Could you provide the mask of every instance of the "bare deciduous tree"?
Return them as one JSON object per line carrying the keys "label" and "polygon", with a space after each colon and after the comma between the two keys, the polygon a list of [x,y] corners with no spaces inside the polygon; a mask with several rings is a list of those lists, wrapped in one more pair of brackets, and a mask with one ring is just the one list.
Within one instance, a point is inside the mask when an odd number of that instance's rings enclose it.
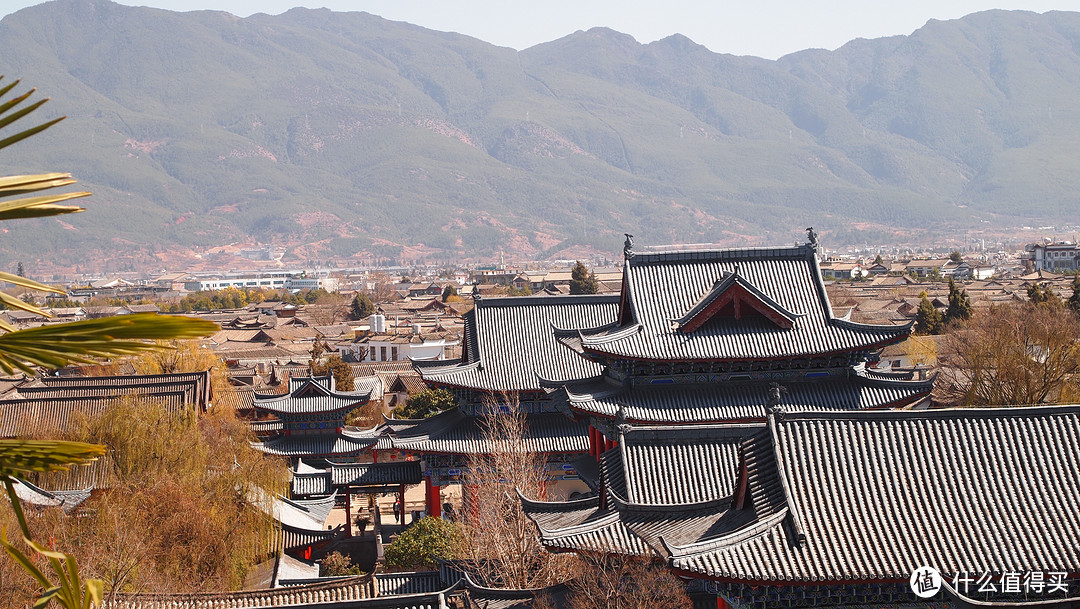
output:
{"label": "bare deciduous tree", "polygon": [[542,499],[545,495],[544,457],[531,449],[526,442],[527,422],[516,394],[503,394],[500,399],[485,399],[484,442],[490,447],[490,454],[476,454],[470,460],[466,481],[471,493],[471,501],[464,514],[468,552],[479,570],[477,574],[484,585],[512,588],[536,588],[566,581],[576,574],[579,563],[577,557],[550,553],[540,545],[536,527],[523,511],[517,491],[531,498]]}
{"label": "bare deciduous tree", "polygon": [[657,607],[673,609],[690,608],[692,603],[686,592],[685,584],[664,565],[641,556],[591,556],[584,559],[585,567],[578,578],[570,582],[571,593],[569,599],[570,609],[651,609]]}
{"label": "bare deciduous tree", "polygon": [[303,306],[303,312],[309,316],[315,326],[328,326],[340,323],[348,318],[351,304],[350,299],[339,293],[331,293],[324,296],[316,303]]}
{"label": "bare deciduous tree", "polygon": [[948,354],[941,359],[944,365],[938,387],[942,400],[952,405],[975,406],[1017,405],[1050,403],[1075,400],[1079,394],[1076,376],[1080,371],[1080,326],[1071,312],[1059,304],[1048,303],[1036,304],[1026,303],[994,307],[951,329],[948,339]]}

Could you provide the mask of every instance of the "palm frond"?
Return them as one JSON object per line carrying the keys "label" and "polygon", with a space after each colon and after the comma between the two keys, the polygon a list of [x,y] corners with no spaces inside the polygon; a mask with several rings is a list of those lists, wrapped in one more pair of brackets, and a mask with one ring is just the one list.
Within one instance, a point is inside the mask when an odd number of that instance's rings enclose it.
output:
{"label": "palm frond", "polygon": [[145,341],[196,338],[208,335],[219,330],[213,322],[184,317],[163,316],[147,313],[88,320],[43,326],[0,335],[0,368],[9,374],[17,370],[32,372],[31,366],[58,368],[71,363],[91,363],[96,358],[110,358],[164,348],[160,345]]}
{"label": "palm frond", "polygon": [[23,175],[0,177],[0,196],[16,196],[45,189],[69,185],[76,182],[69,173],[48,173],[46,174]]}
{"label": "palm frond", "polygon": [[22,198],[0,203],[0,220],[6,220],[53,216],[58,215],[86,211],[81,207],[55,204],[68,200],[92,195],[86,191],[81,191],[52,195]]}
{"label": "palm frond", "polygon": [[18,298],[4,292],[0,292],[0,302],[7,306],[7,307],[26,311],[39,315],[48,316],[43,310],[36,306],[25,302]]}
{"label": "palm frond", "polygon": [[73,465],[88,463],[105,454],[105,446],[70,441],[44,440],[0,439],[0,475],[13,477],[30,472],[49,472],[66,470]]}
{"label": "palm frond", "polygon": [[5,281],[20,286],[40,291],[45,291],[60,294],[67,294],[64,290],[51,286],[46,285],[17,275],[4,272],[0,272],[0,281]]}

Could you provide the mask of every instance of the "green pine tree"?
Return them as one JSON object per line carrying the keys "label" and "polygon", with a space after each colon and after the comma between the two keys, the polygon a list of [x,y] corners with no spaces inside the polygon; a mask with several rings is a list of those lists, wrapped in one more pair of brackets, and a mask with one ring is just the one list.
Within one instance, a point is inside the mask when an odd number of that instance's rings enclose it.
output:
{"label": "green pine tree", "polygon": [[365,293],[361,292],[357,292],[350,306],[350,317],[355,320],[365,319],[375,312],[375,307],[369,296]]}
{"label": "green pine tree", "polygon": [[935,308],[924,293],[921,300],[916,317],[915,330],[917,334],[924,335],[936,335],[941,333],[944,323],[944,315]]}
{"label": "green pine tree", "polygon": [[967,320],[971,318],[973,314],[973,309],[969,298],[965,290],[960,289],[950,276],[948,283],[949,287],[948,302],[949,303],[944,315],[944,322],[949,323],[959,320]]}
{"label": "green pine tree", "polygon": [[572,271],[570,286],[570,294],[596,294],[599,289],[599,283],[595,276],[595,273],[589,270],[582,261],[577,261]]}

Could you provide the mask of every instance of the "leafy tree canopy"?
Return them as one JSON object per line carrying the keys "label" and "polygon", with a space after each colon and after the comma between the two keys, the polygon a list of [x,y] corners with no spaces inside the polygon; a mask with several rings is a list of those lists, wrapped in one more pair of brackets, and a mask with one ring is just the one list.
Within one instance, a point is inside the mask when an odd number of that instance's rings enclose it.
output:
{"label": "leafy tree canopy", "polygon": [[395,408],[394,415],[399,418],[412,419],[427,418],[457,406],[457,402],[453,395],[448,391],[440,389],[430,389],[418,393],[409,397],[405,405]]}
{"label": "leafy tree canopy", "polygon": [[588,269],[583,262],[577,261],[572,271],[571,280],[569,285],[571,294],[594,294],[598,292],[599,288],[599,283],[595,276],[595,273]]}
{"label": "leafy tree canopy", "polygon": [[950,276],[949,283],[948,306],[944,315],[944,321],[948,323],[967,320],[971,318],[973,314],[973,309],[969,298],[966,291],[959,288]]}
{"label": "leafy tree canopy", "polygon": [[458,290],[452,284],[447,284],[444,288],[441,297],[442,302],[447,302],[449,298],[458,294]]}
{"label": "leafy tree canopy", "polygon": [[437,567],[437,559],[453,559],[461,556],[464,542],[464,536],[458,524],[439,518],[425,517],[406,529],[387,546],[384,554],[386,563],[389,567],[408,569]]}
{"label": "leafy tree canopy", "polygon": [[325,361],[318,359],[312,359],[309,365],[311,372],[313,376],[324,376],[328,374],[332,374],[334,378],[335,389],[338,391],[354,391],[354,377],[352,373],[352,368],[337,354],[332,354],[325,358]]}
{"label": "leafy tree canopy", "polygon": [[942,312],[936,309],[929,300],[924,292],[922,296],[916,316],[915,333],[922,335],[933,335],[940,334],[944,327],[944,316]]}
{"label": "leafy tree canopy", "polygon": [[350,308],[350,317],[355,320],[365,319],[375,312],[375,307],[370,297],[365,292],[357,292],[352,301]]}

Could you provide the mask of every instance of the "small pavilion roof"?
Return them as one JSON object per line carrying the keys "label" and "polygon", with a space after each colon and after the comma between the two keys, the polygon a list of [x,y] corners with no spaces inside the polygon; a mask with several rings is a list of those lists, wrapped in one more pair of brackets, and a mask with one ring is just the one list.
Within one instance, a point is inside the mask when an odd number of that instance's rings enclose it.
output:
{"label": "small pavilion roof", "polygon": [[376,376],[354,381],[355,390],[351,392],[334,391],[332,377],[301,377],[290,379],[290,393],[281,395],[256,393],[252,406],[256,411],[274,414],[297,414],[323,412],[332,412],[354,408],[370,401],[377,389],[381,392],[381,382]]}
{"label": "small pavilion roof", "polygon": [[419,461],[393,461],[393,462],[359,464],[332,464],[326,469],[316,469],[309,466],[302,468],[298,467],[293,475],[291,486],[294,495],[319,495],[332,493],[335,487],[347,485],[354,486],[376,485],[417,484],[423,481],[423,474]]}
{"label": "small pavilion roof", "polygon": [[[649,424],[676,424],[700,422],[764,421],[770,381],[730,381],[722,383],[642,384],[632,388],[624,388],[603,378],[599,378],[565,386],[554,395],[574,412],[605,418],[615,418],[621,415],[629,422]],[[782,383],[787,392],[781,395],[780,405],[790,411],[817,410],[851,411],[905,406],[930,394],[934,380],[911,380],[912,374],[882,374],[869,371],[859,366],[845,376],[807,378]]]}
{"label": "small pavilion roof", "polygon": [[270,454],[293,457],[338,456],[355,455],[371,448],[378,442],[379,438],[373,435],[361,434],[351,435],[343,432],[338,434],[293,435],[281,436],[262,442],[253,442],[252,447],[263,452]]}
{"label": "small pavilion roof", "polygon": [[[391,436],[391,443],[394,448],[419,452],[468,455],[475,454],[490,454],[493,449],[486,440],[482,417],[468,416],[455,407]],[[530,451],[546,454],[557,453],[582,453],[588,451],[588,432],[585,424],[574,421],[558,413],[533,413],[527,415],[527,432],[524,441]]]}
{"label": "small pavilion roof", "polygon": [[559,347],[553,334],[553,328],[593,327],[614,322],[618,303],[618,296],[574,296],[553,297],[517,297],[482,299],[465,316],[461,359],[454,360],[412,362],[421,376],[429,384],[463,387],[489,391],[541,391],[540,378],[556,381],[567,381],[591,377],[601,373],[601,367]]}
{"label": "small pavilion roof", "polygon": [[93,488],[89,488],[73,490],[61,490],[47,491],[23,480],[15,480],[14,486],[16,494],[22,503],[40,507],[59,507],[66,513],[70,513],[91,496]]}
{"label": "small pavilion roof", "polygon": [[[576,333],[560,333],[560,341],[578,352],[609,358],[643,360],[681,360],[706,361],[782,359],[874,350],[908,337],[912,326],[858,324],[834,317],[818,267],[815,249],[809,245],[792,247],[756,248],[705,251],[695,250],[637,254],[625,263],[623,289],[618,322],[590,327],[581,325]],[[743,294],[738,300],[753,304],[743,309],[759,311],[759,315],[728,316],[713,313],[710,304],[723,305],[731,287],[738,286]],[[685,332],[678,329],[687,324]]]}

